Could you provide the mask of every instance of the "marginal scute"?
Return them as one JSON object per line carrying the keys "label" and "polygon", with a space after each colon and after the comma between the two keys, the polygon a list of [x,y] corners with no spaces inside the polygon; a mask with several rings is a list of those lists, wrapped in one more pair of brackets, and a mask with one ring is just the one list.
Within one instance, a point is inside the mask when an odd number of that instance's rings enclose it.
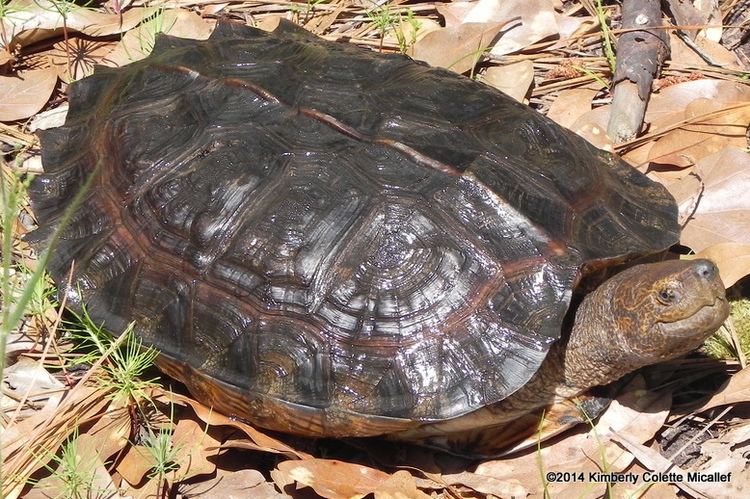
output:
{"label": "marginal scute", "polygon": [[71,111],[64,127],[41,134],[46,175],[33,185],[31,196],[42,227],[30,239],[41,248],[50,240],[64,209],[92,173],[95,182],[51,255],[49,270],[64,293],[71,262],[76,262],[70,291],[80,292],[93,320],[118,333],[134,320],[139,337],[162,352],[160,365],[211,405],[273,429],[311,435],[370,435],[406,429],[422,422],[455,418],[503,399],[528,382],[561,332],[561,324],[582,267],[662,250],[677,241],[676,205],[668,193],[643,175],[490,87],[400,56],[379,54],[346,44],[327,42],[285,21],[272,33],[222,21],[206,42],[158,36],[153,55],[120,69],[103,69],[71,87]]}

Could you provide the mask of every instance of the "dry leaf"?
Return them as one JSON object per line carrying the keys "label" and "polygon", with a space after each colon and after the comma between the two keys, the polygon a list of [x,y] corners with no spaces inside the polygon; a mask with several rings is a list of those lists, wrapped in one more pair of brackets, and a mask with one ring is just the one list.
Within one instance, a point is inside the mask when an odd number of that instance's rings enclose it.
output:
{"label": "dry leaf", "polygon": [[427,499],[430,497],[417,489],[416,482],[413,476],[408,472],[404,470],[400,470],[392,474],[373,491],[374,499]]}
{"label": "dry leaf", "polygon": [[[508,29],[493,47],[491,51],[492,55],[498,56],[515,52],[539,41],[558,36],[559,32],[552,0],[480,0],[476,2],[456,2],[448,6],[438,7],[439,12],[446,17],[446,27],[451,28],[460,24],[481,23],[506,23],[512,20],[520,18],[520,22],[508,25]],[[577,29],[577,25],[567,27]],[[485,43],[491,41],[485,39]]]}
{"label": "dry leaf", "polygon": [[250,469],[243,469],[235,471],[230,471],[218,469],[216,477],[193,484],[187,484],[181,487],[180,491],[186,497],[196,497],[202,499],[273,499],[289,496],[277,492],[273,484],[266,482],[264,476],[258,471]]}
{"label": "dry leaf", "polygon": [[436,30],[429,33],[415,44],[412,49],[414,58],[424,61],[433,66],[446,68],[460,74],[471,70],[481,58],[483,53],[490,47],[492,42],[501,30],[507,26],[508,22],[490,22],[488,23],[471,23],[461,24],[454,27]]}
{"label": "dry leaf", "polygon": [[108,406],[107,410],[86,433],[80,435],[77,443],[80,448],[86,446],[95,450],[102,460],[106,460],[124,448],[129,442],[129,438],[132,427],[132,423],[128,406],[123,402],[119,403],[113,402]]}
{"label": "dry leaf", "polygon": [[[648,161],[663,164],[668,164],[685,167],[694,165],[701,159],[727,147],[744,147],[748,143],[745,136],[750,118],[750,101],[744,104],[738,103],[729,111],[733,104],[700,98],[693,101],[686,107],[683,119],[690,123],[669,132],[658,140],[650,150],[647,159]],[[705,117],[715,112],[720,112],[719,116]]]}
{"label": "dry leaf", "polygon": [[282,491],[288,485],[297,482],[300,487],[309,486],[319,495],[327,499],[360,498],[372,493],[376,499],[398,498],[403,499],[429,499],[427,495],[417,489],[413,477],[407,472],[403,470],[391,475],[381,471],[361,465],[334,460],[322,459],[307,459],[281,462],[271,475],[277,485]]}
{"label": "dry leaf", "polygon": [[548,112],[547,117],[551,119],[563,127],[572,129],[574,123],[586,113],[591,110],[591,103],[597,92],[596,90],[583,88],[576,88],[561,91],[551,104]]}
{"label": "dry leaf", "polygon": [[[649,483],[647,489],[640,479],[636,485],[623,482],[614,484],[611,488],[611,494],[607,496],[616,499],[676,499],[680,490],[668,483],[661,482]],[[631,473],[641,478],[644,474],[650,470],[642,466],[636,461],[623,473]]]}
{"label": "dry leaf", "polygon": [[750,424],[745,422],[730,428],[717,438],[705,441],[701,444],[702,458],[709,458],[699,466],[697,471],[709,474],[718,473],[722,474],[731,473],[731,478],[722,492],[729,497],[743,497],[750,488],[750,474],[747,469],[749,464],[746,457],[747,445],[742,445],[750,441]]}
{"label": "dry leaf", "polygon": [[682,219],[690,217],[682,232],[681,243],[697,252],[721,243],[750,244],[750,204],[747,199],[747,193],[750,189],[750,154],[736,148],[727,148],[700,161],[694,170],[695,176],[690,176],[667,186],[677,201]]}
{"label": "dry leaf", "polygon": [[218,455],[220,451],[219,446],[221,442],[213,437],[207,429],[191,419],[183,418],[178,422],[173,434],[173,447],[177,452],[176,464],[180,467],[174,474],[177,480],[182,481],[203,474],[213,473],[216,469],[216,464],[211,458]]}
{"label": "dry leaf", "polygon": [[124,480],[120,487],[121,493],[128,499],[155,499],[167,496],[164,489],[166,484],[157,479],[150,479],[137,486],[133,486]]}
{"label": "dry leaf", "polygon": [[[709,56],[714,62],[728,69],[742,70],[735,54],[716,41],[710,40],[699,36],[694,41],[695,45],[705,54]],[[670,32],[670,60],[676,62],[681,67],[702,67],[707,64],[696,51],[690,47],[678,36],[674,32]]]}
{"label": "dry leaf", "polygon": [[684,109],[692,102],[697,99],[706,99],[722,103],[750,101],[750,85],[724,80],[700,79],[681,83],[667,87],[652,95],[649,102],[645,118],[648,123],[659,123],[663,126],[668,126],[678,120],[674,118],[672,122],[662,120],[666,117],[679,113],[684,118]]}
{"label": "dry leaf", "polygon": [[117,471],[127,482],[133,486],[140,484],[143,480],[148,472],[154,467],[148,449],[142,445],[131,445],[118,462],[116,466]]}
{"label": "dry leaf", "polygon": [[[670,129],[685,120],[685,110],[689,104],[698,99],[706,99],[715,103],[722,103],[722,108],[726,108],[733,102],[750,102],[750,85],[721,80],[700,79],[685,82],[665,88],[651,96],[644,120],[648,125],[648,134],[657,134]],[[651,141],[633,149],[624,155],[624,159],[631,164],[639,165],[647,163],[655,142]]]}
{"label": "dry leaf", "polygon": [[550,0],[519,0],[515,2],[509,2],[505,0],[491,0],[498,3],[498,13],[505,11],[507,16],[521,16],[521,25],[511,29],[495,44],[490,53],[495,56],[501,56],[521,50],[537,42],[559,36],[559,32],[554,9]]}
{"label": "dry leaf", "polygon": [[43,366],[41,362],[21,356],[17,362],[3,370],[2,389],[0,396],[0,407],[5,415],[9,415],[17,409],[18,400],[27,399],[27,403],[21,413],[23,418],[48,406],[53,408],[58,406],[64,393],[64,385],[50,374]]}
{"label": "dry leaf", "polygon": [[35,133],[36,131],[63,126],[68,112],[69,107],[67,101],[56,108],[47,110],[36,114],[29,122],[28,129],[31,133]]}
{"label": "dry leaf", "polygon": [[697,39],[703,39],[704,37],[709,40],[715,42],[719,42],[722,37],[723,28],[721,27],[723,15],[717,0],[697,0],[692,3],[705,17],[707,26],[699,32]]}
{"label": "dry leaf", "polygon": [[156,33],[163,33],[172,36],[202,40],[208,39],[212,29],[209,23],[193,12],[175,9],[161,11],[159,16],[150,20],[127,32],[118,44],[106,57],[102,64],[109,66],[122,66],[146,57],[152,50]]}
{"label": "dry leaf", "polygon": [[467,15],[473,10],[485,8],[489,7],[482,19],[487,20],[492,14],[492,5],[485,5],[479,8],[479,2],[473,1],[455,1],[450,3],[438,3],[434,5],[436,9],[445,20],[445,27],[450,28],[465,23]]}
{"label": "dry leaf", "polygon": [[0,49],[0,66],[3,66],[13,60],[13,58],[12,54],[8,51],[7,47],[3,47],[1,48]]}
{"label": "dry leaf", "polygon": [[106,62],[106,55],[110,53],[117,44],[116,42],[105,42],[95,41],[78,37],[70,37],[67,41],[63,40],[54,44],[52,49],[47,52],[47,58],[50,63],[57,71],[58,76],[64,81],[68,83],[93,74],[94,64],[102,64]]}
{"label": "dry leaf", "polygon": [[408,48],[409,55],[413,49],[413,44],[425,37],[430,32],[443,29],[438,23],[429,19],[420,19],[417,30],[415,32],[415,25],[405,20],[402,20],[395,24],[386,34],[383,42],[397,46],[403,44],[405,48]]}
{"label": "dry leaf", "polygon": [[[617,445],[608,440],[613,431],[629,435],[641,442],[649,441],[661,428],[671,408],[671,393],[657,393],[643,389],[645,385],[642,377],[637,376],[624,390],[603,414],[592,430],[566,436],[539,450],[534,449],[516,458],[484,462],[477,467],[476,473],[495,477],[504,481],[515,480],[523,484],[531,496],[541,495],[545,487],[540,481],[539,465],[547,472],[595,472],[605,468],[611,471],[622,471],[632,462],[632,456]],[[580,484],[556,482],[547,484],[546,488],[553,498],[568,493],[580,493]],[[604,484],[591,484],[587,490],[590,494],[605,493]]]}
{"label": "dry leaf", "polygon": [[719,269],[722,281],[726,287],[730,287],[745,276],[750,275],[750,245],[733,243],[722,243],[705,248],[696,255],[695,258],[708,258],[715,262]]}
{"label": "dry leaf", "polygon": [[612,140],[608,135],[605,127],[595,123],[588,123],[581,125],[576,123],[573,131],[580,136],[599,149],[611,152],[614,152],[614,144]]}
{"label": "dry leaf", "polygon": [[132,4],[134,0],[107,0],[104,4],[108,11],[113,12],[121,12]]}
{"label": "dry leaf", "polygon": [[57,73],[51,68],[23,72],[11,77],[0,76],[0,88],[4,89],[0,97],[0,121],[13,121],[27,118],[38,112],[46,104],[54,89],[57,81]]}
{"label": "dry leaf", "polygon": [[231,4],[227,2],[228,3],[218,3],[205,5],[200,7],[200,11],[203,16],[209,15],[214,16]]}
{"label": "dry leaf", "polygon": [[503,480],[486,474],[472,473],[468,471],[456,474],[437,475],[435,479],[448,485],[462,485],[482,494],[496,495],[502,497],[525,497],[529,494],[524,486],[516,479]]}
{"label": "dry leaf", "polygon": [[[96,449],[86,445],[80,446],[76,440],[76,456],[78,479],[87,481],[79,484],[80,491],[86,490],[90,492],[95,491],[90,497],[113,499],[123,499],[113,481]],[[70,484],[61,478],[65,472],[69,473],[74,470],[61,470],[57,467],[58,473],[54,473],[44,478],[34,485],[34,489],[40,498],[63,497],[72,497]],[[29,499],[29,495],[24,496]]]}
{"label": "dry leaf", "polygon": [[[177,423],[171,435],[171,448],[175,456],[173,464],[175,468],[165,479],[172,483],[186,480],[199,475],[210,474],[216,470],[216,463],[211,459],[220,453],[219,445],[220,441],[214,438],[206,428],[189,418],[181,418]],[[155,464],[152,454],[145,445],[134,445],[129,447],[117,464],[117,472],[132,486],[138,486],[153,468]]]}
{"label": "dry leaf", "polygon": [[716,407],[746,402],[750,402],[750,367],[746,367],[731,377],[714,396],[713,396],[702,406],[694,411],[697,413],[705,411]]}
{"label": "dry leaf", "polygon": [[[30,335],[23,331],[16,330],[11,332],[6,339],[6,354],[7,358],[14,358],[16,353],[28,351],[33,349],[38,345],[38,341],[36,337]],[[25,170],[26,164],[32,161],[34,157],[39,157],[39,155],[34,156],[30,156],[24,159],[20,168]],[[0,407],[5,408],[5,405],[0,405]],[[41,159],[37,162],[41,165]]]}
{"label": "dry leaf", "polygon": [[579,37],[591,32],[595,29],[598,29],[598,23],[592,16],[568,16],[555,12],[555,16],[557,27],[559,31],[559,41],[546,50],[557,48],[570,48],[570,39]]}
{"label": "dry leaf", "polygon": [[606,150],[612,150],[612,142],[606,133],[610,113],[611,105],[601,106],[584,113],[577,119],[573,123],[569,128],[572,131],[585,139],[597,147]]}
{"label": "dry leaf", "polygon": [[672,482],[685,492],[694,497],[704,496],[708,498],[727,499],[739,497],[737,491],[730,488],[731,484],[694,481],[687,481],[687,471],[679,467],[663,456],[657,451],[645,446],[622,434],[615,434],[611,437],[635,456],[638,461],[648,469],[656,472],[680,475],[682,479]]}
{"label": "dry leaf", "polygon": [[75,429],[79,421],[94,420],[110,403],[106,391],[91,388],[79,383],[76,387],[68,392],[60,405],[51,410],[44,409],[22,422],[3,428],[2,448],[4,480],[0,494],[7,499],[16,498],[24,486],[28,477],[45,464],[39,460],[39,455],[56,452],[59,447]]}
{"label": "dry leaf", "polygon": [[230,426],[244,432],[253,442],[256,447],[255,450],[282,454],[290,458],[303,459],[307,459],[313,457],[308,454],[294,449],[288,445],[274,438],[269,436],[247,424],[230,418],[214,411],[189,397],[176,394],[163,392],[161,396],[170,403],[176,403],[184,405],[189,405],[200,419],[211,426]]}
{"label": "dry leaf", "polygon": [[25,46],[58,35],[57,30],[61,30],[64,26],[69,30],[79,31],[91,36],[103,36],[126,32],[156,12],[158,8],[136,8],[130,9],[121,15],[115,14],[107,14],[69,3],[64,10],[57,7],[53,0],[13,0],[5,7],[13,14],[3,16],[0,20],[1,28],[0,32],[6,36],[0,38],[0,48],[18,44]]}
{"label": "dry leaf", "polygon": [[482,75],[481,81],[498,89],[520,102],[523,102],[530,88],[533,81],[534,73],[533,63],[529,60],[503,66],[495,66],[487,68]]}

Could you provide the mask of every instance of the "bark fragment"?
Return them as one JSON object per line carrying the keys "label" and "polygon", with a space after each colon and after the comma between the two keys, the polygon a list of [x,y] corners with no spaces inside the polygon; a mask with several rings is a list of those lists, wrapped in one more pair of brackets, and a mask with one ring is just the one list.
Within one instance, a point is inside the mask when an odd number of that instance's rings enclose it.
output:
{"label": "bark fragment", "polygon": [[618,38],[617,64],[613,81],[615,85],[613,96],[612,111],[608,127],[608,134],[616,144],[634,138],[641,128],[653,80],[658,75],[661,65],[669,53],[669,40],[662,26],[660,4],[658,0],[623,0],[622,28],[632,30],[624,33]]}

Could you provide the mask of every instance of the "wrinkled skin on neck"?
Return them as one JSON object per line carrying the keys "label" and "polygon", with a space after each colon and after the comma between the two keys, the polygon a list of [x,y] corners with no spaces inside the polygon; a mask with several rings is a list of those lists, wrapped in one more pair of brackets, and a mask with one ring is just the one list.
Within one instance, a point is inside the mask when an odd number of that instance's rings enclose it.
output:
{"label": "wrinkled skin on neck", "polygon": [[640,367],[681,356],[700,346],[705,339],[719,328],[728,315],[728,305],[723,284],[713,263],[707,260],[678,261],[678,260],[633,266],[611,278],[584,299],[577,312],[575,323],[568,339],[553,346],[539,370],[523,388],[501,402],[454,420],[433,423],[395,436],[400,439],[421,440],[427,445],[445,448],[447,442],[454,446],[458,440],[476,438],[476,433],[489,427],[501,425],[533,410],[579,394],[595,386],[607,384]]}
{"label": "wrinkled skin on neck", "polygon": [[706,338],[718,329],[727,317],[729,310],[724,287],[712,262],[705,260],[682,261],[675,260],[633,267],[613,277],[584,299],[577,313],[574,327],[567,344],[558,344],[552,364],[544,368],[561,377],[555,394],[563,397],[577,394],[591,387],[609,383],[638,368],[681,356],[699,347]]}

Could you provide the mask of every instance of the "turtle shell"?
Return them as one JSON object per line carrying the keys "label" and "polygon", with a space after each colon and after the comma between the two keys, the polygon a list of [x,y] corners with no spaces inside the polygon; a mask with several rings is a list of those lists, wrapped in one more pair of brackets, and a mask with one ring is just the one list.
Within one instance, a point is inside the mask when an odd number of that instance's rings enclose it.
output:
{"label": "turtle shell", "polygon": [[[159,36],[151,56],[122,68],[102,68],[69,88],[70,109],[65,126],[40,133],[45,174],[32,185],[32,201],[41,226],[31,237],[42,248],[55,242],[48,269],[73,307],[85,305],[92,318],[116,333],[132,321],[141,340],[161,350],[160,365],[206,403],[265,427],[306,435],[369,435],[393,432],[430,421],[454,418],[507,397],[530,379],[561,332],[563,318],[582,270],[661,250],[678,240],[675,202],[666,190],[631,167],[487,85],[398,55],[383,55],[343,43],[325,41],[287,22],[271,33],[222,21],[206,42]],[[63,224],[64,212],[81,199],[69,221]],[[75,198],[87,181],[90,189]]]}

